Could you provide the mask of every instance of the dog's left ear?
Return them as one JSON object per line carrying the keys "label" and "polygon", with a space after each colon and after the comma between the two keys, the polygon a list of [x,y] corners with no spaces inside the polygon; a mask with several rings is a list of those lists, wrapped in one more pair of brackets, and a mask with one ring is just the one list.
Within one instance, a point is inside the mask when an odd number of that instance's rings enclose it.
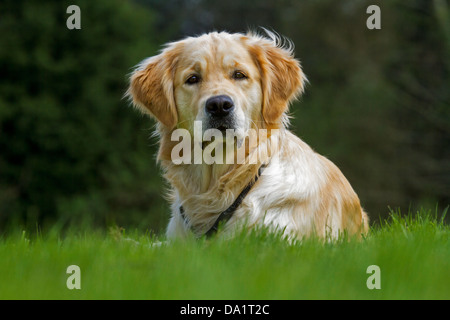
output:
{"label": "dog's left ear", "polygon": [[299,63],[294,57],[291,48],[284,48],[278,45],[280,39],[272,33],[268,32],[272,39],[268,39],[250,34],[245,36],[249,51],[255,60],[260,71],[263,96],[262,114],[265,121],[268,125],[274,126],[278,126],[281,120],[281,116],[287,111],[289,103],[300,95],[303,91],[306,78],[303,73]]}
{"label": "dog's left ear", "polygon": [[177,123],[178,119],[177,111],[174,96],[173,80],[175,67],[180,48],[175,44],[170,45],[160,54],[143,61],[132,75],[130,79],[130,86],[126,94],[132,98],[135,105],[142,111],[153,116],[161,123],[170,129],[174,127]]}

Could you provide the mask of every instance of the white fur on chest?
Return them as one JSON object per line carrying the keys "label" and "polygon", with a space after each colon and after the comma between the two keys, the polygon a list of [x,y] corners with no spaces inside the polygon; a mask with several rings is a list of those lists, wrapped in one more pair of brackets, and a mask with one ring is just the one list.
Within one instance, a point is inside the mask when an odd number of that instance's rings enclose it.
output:
{"label": "white fur on chest", "polygon": [[[301,208],[302,202],[308,202],[307,209],[320,204],[311,203],[311,199],[317,198],[317,194],[324,183],[326,174],[318,159],[318,155],[308,146],[295,136],[287,132],[279,139],[284,138],[283,144],[278,153],[273,157],[263,171],[257,182],[250,191],[227,224],[224,231],[228,231],[243,223],[254,225],[260,224],[268,226],[272,229],[284,230],[287,234],[311,230],[313,222],[313,212],[303,212]],[[190,233],[189,226],[183,219],[179,212],[182,202],[177,195],[172,206],[172,217],[167,230],[167,236],[184,236]]]}

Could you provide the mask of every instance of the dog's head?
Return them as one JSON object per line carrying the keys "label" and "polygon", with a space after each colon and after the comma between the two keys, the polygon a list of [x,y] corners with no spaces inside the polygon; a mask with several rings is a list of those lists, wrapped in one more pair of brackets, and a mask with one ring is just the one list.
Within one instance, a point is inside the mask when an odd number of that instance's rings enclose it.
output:
{"label": "dog's head", "polygon": [[165,129],[183,128],[193,132],[194,121],[201,121],[203,130],[214,128],[221,130],[230,129],[245,131],[251,128],[278,128],[282,126],[282,120],[290,101],[302,92],[305,79],[298,61],[293,57],[292,48],[280,45],[280,38],[268,31],[268,38],[253,34],[234,34],[214,32],[168,44],[160,54],[143,61],[132,75],[128,92],[137,107],[155,117]]}

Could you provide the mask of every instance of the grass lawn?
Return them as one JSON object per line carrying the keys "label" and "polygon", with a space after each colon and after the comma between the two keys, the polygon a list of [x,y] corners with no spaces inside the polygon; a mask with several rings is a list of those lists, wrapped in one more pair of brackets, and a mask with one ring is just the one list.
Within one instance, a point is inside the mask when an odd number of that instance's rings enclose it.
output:
{"label": "grass lawn", "polygon": [[[291,245],[278,236],[260,232],[239,235],[231,240],[212,239],[174,243],[157,247],[150,247],[155,238],[139,232],[129,233],[116,229],[108,233],[96,232],[70,233],[63,236],[55,230],[35,236],[29,236],[21,231],[13,231],[0,237],[0,299],[450,299],[450,227],[443,222],[443,215],[423,210],[417,213],[401,217],[398,213],[392,213],[390,218],[373,227],[369,235],[361,241],[343,239],[332,243],[323,243],[315,238]],[[66,283],[69,276],[65,271],[69,265],[79,265],[81,289],[68,290]],[[379,267],[381,289],[368,289],[366,281],[372,274],[366,271],[371,264]]]}

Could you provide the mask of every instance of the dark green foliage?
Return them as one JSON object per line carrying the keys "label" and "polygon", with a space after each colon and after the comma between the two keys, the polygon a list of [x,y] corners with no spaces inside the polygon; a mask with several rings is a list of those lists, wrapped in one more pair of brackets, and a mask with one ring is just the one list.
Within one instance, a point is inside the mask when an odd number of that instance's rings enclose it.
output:
{"label": "dark green foliage", "polygon": [[69,30],[66,26],[66,8],[73,2],[61,1],[7,1],[1,5],[0,83],[0,221],[2,225],[13,220],[32,225],[48,220],[58,220],[69,223],[90,221],[100,225],[108,221],[137,223],[141,220],[149,223],[149,210],[163,206],[160,199],[161,183],[153,156],[155,149],[148,140],[151,123],[136,112],[122,98],[127,86],[127,75],[133,66],[146,56],[155,52],[150,36],[152,15],[127,1],[76,1],[81,10],[81,30]]}
{"label": "dark green foliage", "polygon": [[[296,46],[296,53],[310,81],[303,98],[292,106],[292,129],[315,149],[335,162],[349,179],[372,218],[388,212],[387,207],[428,206],[437,202],[444,208],[450,200],[450,12],[448,0],[383,1],[281,0],[240,1],[198,0],[140,0],[20,1],[10,0],[0,2],[0,230],[9,224],[20,223],[29,228],[56,221],[64,225],[87,223],[102,227],[113,224],[162,230],[168,218],[168,207],[164,199],[165,187],[155,162],[156,141],[150,140],[151,122],[134,110],[122,99],[132,67],[144,58],[153,55],[165,42],[213,30],[244,31],[264,26],[291,38]],[[381,7],[382,30],[366,29],[366,7],[376,3]],[[68,30],[66,8],[74,3],[81,8],[81,30]]]}

